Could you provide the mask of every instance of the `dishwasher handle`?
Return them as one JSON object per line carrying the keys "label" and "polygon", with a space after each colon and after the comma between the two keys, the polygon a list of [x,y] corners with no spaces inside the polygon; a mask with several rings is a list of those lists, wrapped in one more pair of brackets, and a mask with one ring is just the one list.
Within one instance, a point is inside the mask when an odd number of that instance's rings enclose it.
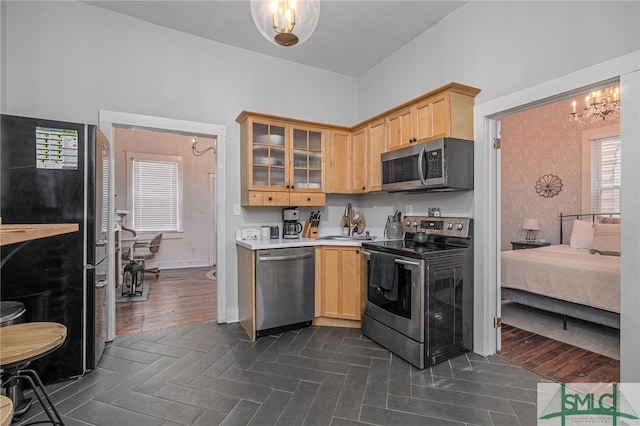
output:
{"label": "dishwasher handle", "polygon": [[258,259],[260,261],[273,261],[294,260],[303,259],[312,257],[315,255],[312,253],[308,254],[289,255],[279,256],[259,256]]}

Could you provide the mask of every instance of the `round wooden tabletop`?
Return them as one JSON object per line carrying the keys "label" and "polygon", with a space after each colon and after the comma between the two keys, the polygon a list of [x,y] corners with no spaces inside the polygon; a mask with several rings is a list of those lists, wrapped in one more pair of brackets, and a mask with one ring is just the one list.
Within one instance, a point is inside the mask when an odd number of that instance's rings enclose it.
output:
{"label": "round wooden tabletop", "polygon": [[34,360],[45,355],[54,350],[64,343],[68,331],[64,325],[52,322],[30,322],[0,327],[0,365],[4,368],[13,364]]}
{"label": "round wooden tabletop", "polygon": [[0,394],[0,426],[9,426],[11,423],[13,415],[13,404],[10,398]]}

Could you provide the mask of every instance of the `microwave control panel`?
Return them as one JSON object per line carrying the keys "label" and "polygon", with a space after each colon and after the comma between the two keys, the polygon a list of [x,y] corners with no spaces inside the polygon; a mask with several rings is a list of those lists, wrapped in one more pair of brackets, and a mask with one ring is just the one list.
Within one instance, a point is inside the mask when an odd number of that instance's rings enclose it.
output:
{"label": "microwave control panel", "polygon": [[470,225],[471,219],[467,218],[452,218],[440,217],[418,216],[408,216],[403,219],[402,227],[404,232],[410,233],[423,232],[428,234],[449,236],[454,237],[466,238],[470,237]]}

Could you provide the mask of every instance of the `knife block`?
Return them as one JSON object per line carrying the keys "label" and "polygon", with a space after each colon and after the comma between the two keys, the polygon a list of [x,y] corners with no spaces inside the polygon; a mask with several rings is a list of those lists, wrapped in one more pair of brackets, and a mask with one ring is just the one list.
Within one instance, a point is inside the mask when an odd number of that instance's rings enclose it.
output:
{"label": "knife block", "polygon": [[315,227],[311,225],[311,221],[310,220],[306,220],[303,230],[303,234],[302,232],[303,237],[310,238],[318,238],[318,227]]}

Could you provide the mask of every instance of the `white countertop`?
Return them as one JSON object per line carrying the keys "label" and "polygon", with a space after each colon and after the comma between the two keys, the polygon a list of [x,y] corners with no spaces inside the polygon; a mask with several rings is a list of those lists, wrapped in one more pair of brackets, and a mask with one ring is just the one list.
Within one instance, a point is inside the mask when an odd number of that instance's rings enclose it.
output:
{"label": "white countertop", "polygon": [[[388,240],[384,236],[384,228],[377,228],[373,227],[367,228],[374,240],[339,240],[311,238],[304,238],[286,239],[282,238],[276,239],[252,239],[243,240],[239,229],[236,233],[236,244],[243,247],[253,250],[272,249],[295,247],[322,246],[338,246],[359,247],[365,242],[376,242]],[[320,230],[320,237],[331,235],[340,235],[341,228],[333,228],[327,227]]]}
{"label": "white countertop", "polygon": [[[302,238],[290,239],[262,239],[248,240],[236,239],[236,244],[243,247],[253,250],[271,249],[297,247],[320,246],[348,246],[352,247],[357,246],[361,246],[363,242],[369,242],[371,241],[353,240],[334,240],[328,239],[306,238],[300,237]],[[384,238],[378,237],[374,241],[380,241]]]}

